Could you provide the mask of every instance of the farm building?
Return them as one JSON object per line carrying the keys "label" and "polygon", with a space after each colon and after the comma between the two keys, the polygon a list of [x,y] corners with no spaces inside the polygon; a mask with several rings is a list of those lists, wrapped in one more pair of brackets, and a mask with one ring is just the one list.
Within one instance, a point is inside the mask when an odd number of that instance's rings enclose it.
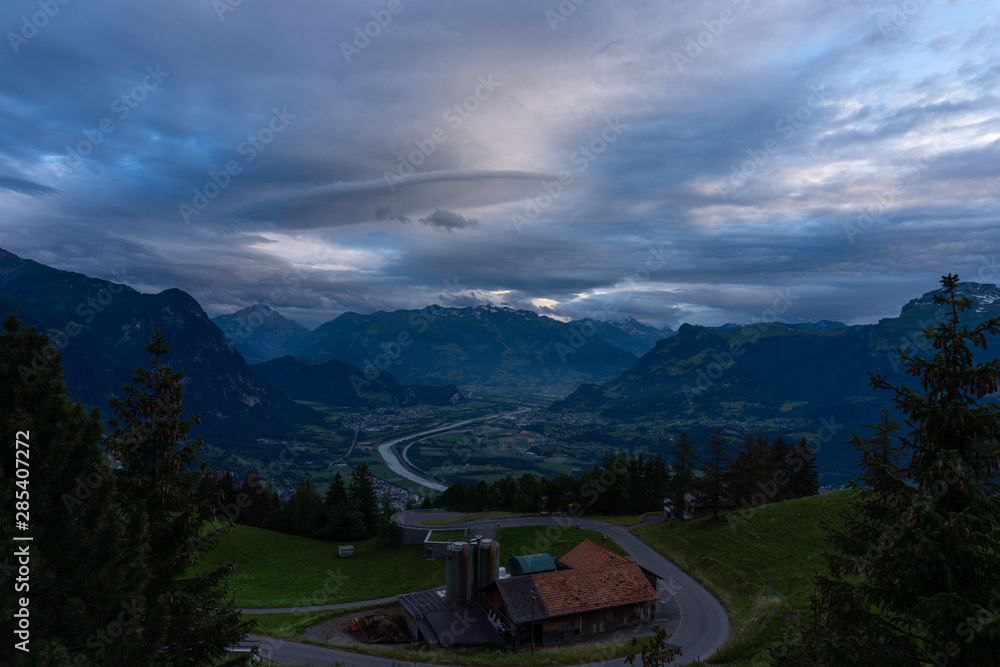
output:
{"label": "farm building", "polygon": [[511,557],[508,561],[508,572],[513,576],[518,576],[543,573],[557,570],[557,565],[555,559],[550,555],[546,553],[536,554],[517,556]]}
{"label": "farm building", "polygon": [[637,563],[629,562],[585,569],[571,569],[499,580],[484,588],[482,603],[505,639],[518,647],[531,643],[533,632],[535,645],[544,646],[559,644],[590,635],[614,630],[633,623],[652,620],[659,595]]}
{"label": "farm building", "polygon": [[[503,579],[497,577],[496,544],[484,539],[482,546],[455,543],[447,568],[447,593],[433,592],[403,595],[399,597],[412,628],[430,643],[494,643],[512,645],[516,649],[532,644],[539,646],[550,646],[652,620],[659,600],[655,574],[591,541],[585,540],[557,560],[546,554],[513,557],[508,561],[512,572],[522,574]],[[459,617],[472,621],[464,632],[455,632],[450,622]]]}

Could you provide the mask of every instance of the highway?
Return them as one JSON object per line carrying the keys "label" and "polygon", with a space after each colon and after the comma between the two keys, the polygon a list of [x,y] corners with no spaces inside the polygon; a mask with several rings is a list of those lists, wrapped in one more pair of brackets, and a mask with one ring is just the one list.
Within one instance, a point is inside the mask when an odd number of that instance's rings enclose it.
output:
{"label": "highway", "polygon": [[391,448],[400,442],[416,438],[420,438],[457,429],[471,423],[527,412],[531,408],[523,408],[509,413],[492,414],[484,417],[470,419],[438,427],[414,434],[408,435],[384,442],[378,446],[378,452],[380,457],[389,469],[395,473],[418,484],[427,489],[440,492],[446,490],[447,487],[429,478],[408,469]]}
{"label": "highway", "polygon": [[[672,664],[681,665],[705,658],[719,650],[728,638],[731,628],[728,612],[719,600],[691,577],[625,528],[597,521],[567,517],[528,516],[483,520],[475,524],[478,535],[492,536],[497,523],[501,526],[537,526],[546,528],[538,533],[543,544],[547,531],[571,530],[577,525],[603,532],[625,549],[636,562],[663,578],[658,587],[666,616],[660,624],[671,632],[670,643],[682,646],[684,655]],[[328,665],[338,660],[348,665],[361,665],[373,667],[391,667],[400,663],[391,659],[250,634],[247,639],[260,642],[262,658],[285,664]],[[427,510],[400,513],[395,519],[402,525],[422,528],[420,520],[454,518],[462,513]],[[599,649],[595,646],[595,660],[590,665],[624,666],[624,658],[600,660]],[[274,613],[303,610],[301,608],[244,610],[249,613]],[[367,605],[373,600],[309,608],[316,609]],[[433,667],[430,663],[407,663],[421,667]],[[637,635],[651,634],[648,626]],[[517,665],[516,657],[512,654],[512,665]]]}

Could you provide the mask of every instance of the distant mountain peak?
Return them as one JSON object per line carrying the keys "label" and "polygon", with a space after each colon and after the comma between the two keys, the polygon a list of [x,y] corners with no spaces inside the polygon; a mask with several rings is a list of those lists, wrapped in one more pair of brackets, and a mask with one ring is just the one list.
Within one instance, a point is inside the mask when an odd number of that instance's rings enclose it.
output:
{"label": "distant mountain peak", "polygon": [[[798,322],[794,323],[778,322],[773,322],[774,324],[780,324],[797,329],[808,330],[830,331],[839,329],[848,328],[845,323],[838,321],[833,321],[824,319],[816,322]],[[709,328],[717,332],[726,333],[740,330],[760,324],[771,324],[772,322],[740,323],[731,322],[722,325]]]}
{"label": "distant mountain peak", "polygon": [[790,327],[807,330],[822,330],[829,331],[847,328],[848,325],[840,321],[833,321],[824,319],[816,322],[802,322],[790,324]]}
{"label": "distant mountain peak", "polygon": [[218,326],[230,341],[249,363],[255,363],[289,353],[308,333],[308,329],[297,322],[283,316],[278,312],[265,304],[255,304],[228,315],[222,315],[211,319]]}
{"label": "distant mountain peak", "polygon": [[[1000,289],[996,284],[969,282],[960,282],[956,292],[959,297],[968,297],[974,302],[973,311],[977,313],[984,313],[987,307],[1000,300]],[[912,300],[903,307],[901,314],[911,309],[916,308],[922,309],[934,306],[934,295],[944,295],[943,289],[937,289]]]}
{"label": "distant mountain peak", "polygon": [[252,315],[257,315],[269,319],[285,320],[291,322],[295,321],[284,317],[279,312],[264,304],[254,304],[228,315],[224,315],[219,317],[234,318],[245,318]]}

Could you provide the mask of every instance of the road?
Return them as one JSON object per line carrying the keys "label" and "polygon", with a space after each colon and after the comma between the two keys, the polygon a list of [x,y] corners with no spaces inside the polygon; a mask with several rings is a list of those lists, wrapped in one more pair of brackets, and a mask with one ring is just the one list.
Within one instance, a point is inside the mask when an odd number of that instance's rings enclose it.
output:
{"label": "road", "polygon": [[483,417],[470,419],[439,427],[418,433],[405,436],[384,442],[377,447],[379,455],[388,468],[394,472],[428,489],[440,492],[446,490],[446,486],[412,471],[403,464],[391,448],[400,442],[416,438],[420,438],[457,429],[470,423],[528,412],[531,408],[523,408],[519,410],[504,414],[494,414]]}
{"label": "road", "polygon": [[[636,562],[663,578],[658,588],[670,607],[680,610],[670,624],[670,643],[683,647],[684,655],[673,664],[682,665],[712,655],[725,643],[731,629],[728,612],[717,598],[674,564],[623,527],[610,525],[603,522],[567,517],[534,517],[512,517],[481,521],[475,524],[478,534],[491,537],[498,522],[502,526],[537,526],[546,528],[539,533],[542,541],[547,531],[572,530],[575,525],[601,531],[622,546]],[[308,665],[328,665],[338,660],[348,665],[361,665],[373,667],[391,667],[398,663],[390,659],[250,634],[247,639],[261,642],[261,655],[281,662]],[[412,511],[397,515],[396,519],[401,525],[417,527],[422,520],[454,518],[461,513],[435,511]],[[376,601],[358,601],[309,609],[334,608],[368,605]],[[249,613],[275,613],[298,610],[302,608],[243,610]],[[592,665],[624,666],[624,658],[588,663]],[[421,667],[433,667],[428,663],[408,663]]]}

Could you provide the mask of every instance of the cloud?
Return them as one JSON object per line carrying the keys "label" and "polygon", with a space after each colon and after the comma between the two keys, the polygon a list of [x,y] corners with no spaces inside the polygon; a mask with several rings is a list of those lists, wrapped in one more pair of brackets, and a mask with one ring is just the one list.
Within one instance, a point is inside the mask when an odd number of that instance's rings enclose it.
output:
{"label": "cloud", "polygon": [[419,220],[422,223],[447,231],[452,231],[478,225],[478,220],[467,218],[459,214],[446,210],[436,209],[433,213]]}
{"label": "cloud", "polygon": [[[212,315],[280,296],[280,311],[313,326],[344,312],[419,307],[432,303],[505,303],[565,317],[588,311],[617,313],[664,326],[746,320],[760,315],[778,290],[793,289],[795,318],[869,321],[897,313],[900,304],[933,288],[943,272],[978,277],[999,246],[1000,55],[995,48],[1000,22],[989,1],[919,3],[905,17],[862,1],[759,3],[716,0],[691,5],[615,2],[581,4],[565,21],[550,22],[548,6],[529,1],[411,3],[360,39],[385,2],[373,0],[341,8],[316,0],[295,3],[240,3],[220,17],[210,2],[183,0],[164,6],[130,1],[62,10],[27,43],[0,56],[0,237],[12,253],[105,278],[124,266],[144,291],[178,287],[193,293]],[[36,13],[36,0],[12,0],[10,17]],[[152,85],[149,70],[167,73]]]}
{"label": "cloud", "polygon": [[0,189],[27,195],[48,195],[56,192],[56,189],[36,182],[20,178],[10,176],[0,175]]}

